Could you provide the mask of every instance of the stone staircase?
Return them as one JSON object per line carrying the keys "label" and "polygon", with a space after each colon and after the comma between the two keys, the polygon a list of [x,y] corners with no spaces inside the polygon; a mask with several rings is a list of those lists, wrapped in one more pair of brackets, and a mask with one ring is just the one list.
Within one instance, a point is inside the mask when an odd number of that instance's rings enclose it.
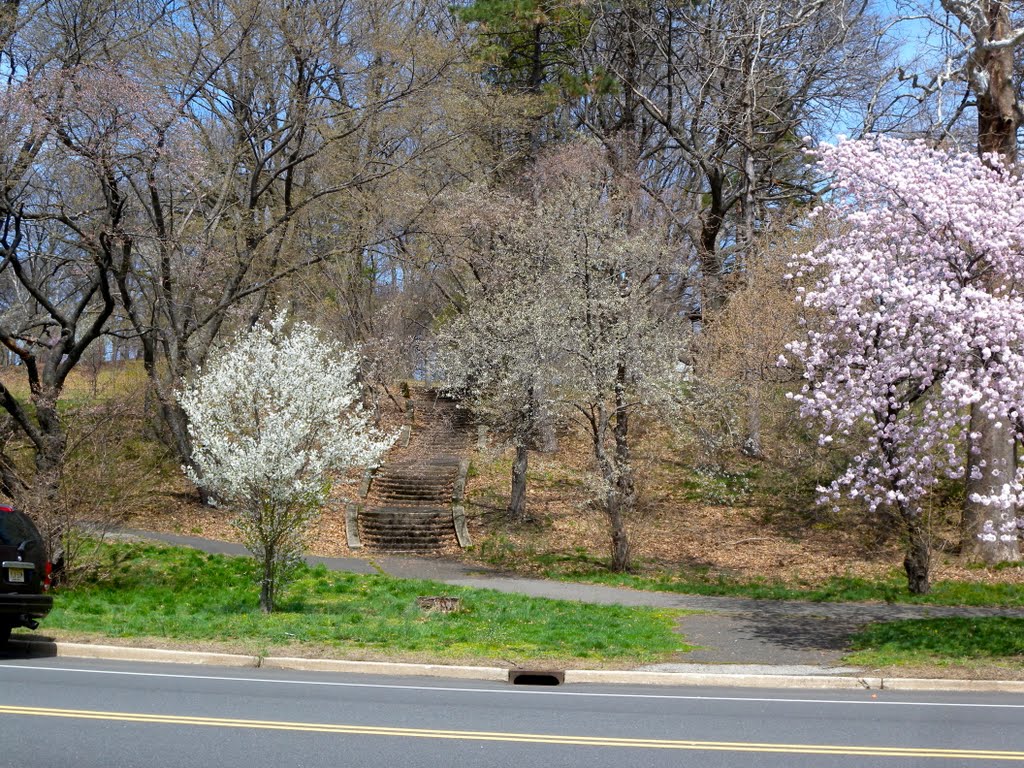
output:
{"label": "stone staircase", "polygon": [[451,551],[470,543],[461,504],[468,462],[465,458],[469,448],[472,422],[470,413],[455,401],[440,396],[435,390],[412,388],[406,406],[406,423],[398,443],[388,454],[383,465],[364,478],[360,502],[347,514],[348,542],[351,548],[364,547],[375,551],[424,554]]}

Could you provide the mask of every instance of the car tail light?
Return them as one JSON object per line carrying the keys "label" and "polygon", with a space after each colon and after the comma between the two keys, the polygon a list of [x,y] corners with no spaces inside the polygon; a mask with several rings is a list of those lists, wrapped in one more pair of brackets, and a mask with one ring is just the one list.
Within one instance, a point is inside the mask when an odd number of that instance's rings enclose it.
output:
{"label": "car tail light", "polygon": [[15,512],[13,508],[8,506],[0,505],[0,513],[10,513]]}
{"label": "car tail light", "polygon": [[52,563],[48,560],[45,564],[44,568],[43,589],[48,590],[51,585],[51,578],[53,567]]}

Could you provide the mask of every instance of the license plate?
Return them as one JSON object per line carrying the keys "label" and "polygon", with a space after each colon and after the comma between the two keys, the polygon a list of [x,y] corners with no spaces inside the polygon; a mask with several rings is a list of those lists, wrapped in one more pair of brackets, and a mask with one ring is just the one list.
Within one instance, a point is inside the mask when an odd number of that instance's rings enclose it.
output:
{"label": "license plate", "polygon": [[25,583],[25,570],[16,568],[8,568],[8,581],[11,583]]}

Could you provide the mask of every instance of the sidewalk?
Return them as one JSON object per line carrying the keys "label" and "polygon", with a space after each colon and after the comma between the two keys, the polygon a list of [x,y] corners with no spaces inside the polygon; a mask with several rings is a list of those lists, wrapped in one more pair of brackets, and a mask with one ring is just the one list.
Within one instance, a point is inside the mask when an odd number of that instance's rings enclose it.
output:
{"label": "sidewalk", "polygon": [[[311,565],[321,564],[331,570],[368,574],[383,572],[396,577],[434,580],[452,585],[495,590],[537,597],[594,603],[685,609],[702,613],[682,617],[680,629],[688,642],[701,647],[687,655],[686,665],[656,665],[645,669],[658,671],[678,671],[699,664],[739,664],[756,673],[809,674],[843,674],[851,670],[836,667],[852,634],[869,622],[931,617],[1024,616],[1024,609],[849,603],[819,603],[685,595],[519,577],[488,568],[439,558],[380,556],[369,559],[306,557]],[[233,555],[248,554],[242,545],[200,538],[124,529],[124,535],[198,549],[206,552]]]}

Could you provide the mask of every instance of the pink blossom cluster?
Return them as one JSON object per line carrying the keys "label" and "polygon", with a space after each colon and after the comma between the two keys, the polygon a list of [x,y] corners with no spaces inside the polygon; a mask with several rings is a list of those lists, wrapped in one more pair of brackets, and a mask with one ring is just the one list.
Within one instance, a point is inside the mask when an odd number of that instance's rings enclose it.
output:
{"label": "pink blossom cluster", "polygon": [[992,520],[988,520],[983,524],[982,531],[978,536],[984,541],[991,542],[1000,541],[1007,542],[1017,540],[1019,529],[1024,528],[1024,518],[1011,518],[999,523],[998,528]]}
{"label": "pink blossom cluster", "polygon": [[[817,152],[819,167],[833,181],[828,200],[816,213],[827,218],[828,236],[812,251],[796,258],[793,276],[802,305],[807,336],[786,349],[803,364],[804,387],[793,395],[803,415],[820,423],[820,443],[841,442],[857,451],[845,472],[828,487],[820,489],[823,500],[838,500],[842,494],[864,499],[871,510],[885,504],[913,514],[922,497],[942,477],[964,477],[970,406],[974,403],[994,425],[1006,425],[1010,439],[1020,439],[1024,395],[1024,185],[1019,178],[970,154],[954,154],[916,142],[874,137],[822,146]],[[1022,500],[1022,476],[1012,468],[988,468],[1006,477],[1001,493],[974,500],[1005,511]]]}

